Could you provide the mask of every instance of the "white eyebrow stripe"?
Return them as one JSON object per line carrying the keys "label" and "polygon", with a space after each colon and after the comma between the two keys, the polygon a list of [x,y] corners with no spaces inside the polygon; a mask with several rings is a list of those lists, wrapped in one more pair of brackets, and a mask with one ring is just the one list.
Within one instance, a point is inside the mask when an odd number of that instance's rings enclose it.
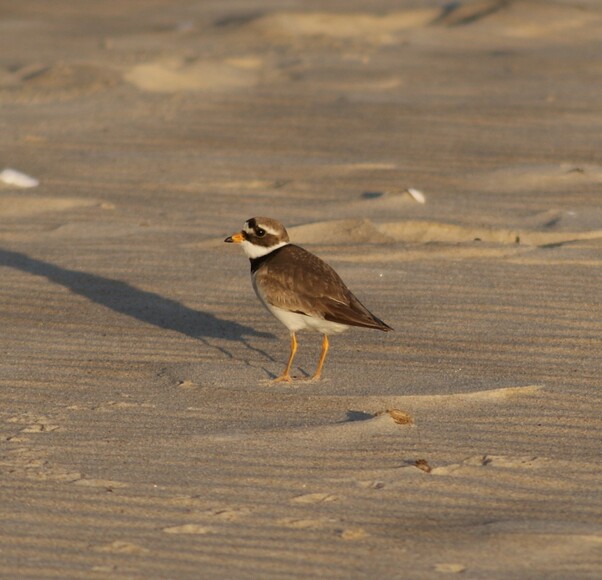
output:
{"label": "white eyebrow stripe", "polygon": [[[278,232],[270,227],[271,226],[263,225],[257,222],[256,227],[257,228],[262,229],[267,233],[277,237],[278,233]],[[253,234],[255,233],[254,229],[249,226],[249,222],[248,221],[244,223],[243,227],[243,231],[248,234]]]}

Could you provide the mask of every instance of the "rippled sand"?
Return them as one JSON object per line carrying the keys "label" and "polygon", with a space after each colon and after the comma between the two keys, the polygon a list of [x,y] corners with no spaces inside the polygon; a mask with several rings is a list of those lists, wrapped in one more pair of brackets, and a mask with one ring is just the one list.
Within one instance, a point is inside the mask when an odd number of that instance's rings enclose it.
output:
{"label": "rippled sand", "polygon": [[[432,578],[459,573],[468,578],[593,578],[602,575],[600,447],[602,352],[602,75],[602,6],[593,0],[543,2],[491,0],[463,1],[291,2],[93,1],[0,2],[0,164],[33,175],[41,184],[28,190],[0,184],[0,438],[0,577],[109,578]],[[289,349],[286,329],[262,309],[251,288],[246,258],[222,240],[253,215],[271,215],[287,225],[292,239],[330,262],[367,307],[397,330],[387,334],[357,329],[334,338],[321,383],[269,384],[282,369]],[[301,380],[314,370],[320,337],[302,334],[293,374]]]}

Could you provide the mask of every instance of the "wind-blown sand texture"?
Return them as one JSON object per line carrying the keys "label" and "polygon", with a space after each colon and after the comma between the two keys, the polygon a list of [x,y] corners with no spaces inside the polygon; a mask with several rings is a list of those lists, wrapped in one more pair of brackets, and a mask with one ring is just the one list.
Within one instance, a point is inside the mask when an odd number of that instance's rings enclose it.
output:
{"label": "wind-blown sand texture", "polygon": [[[90,0],[86,2],[1,1],[0,6],[0,164],[40,179],[39,187],[23,190],[0,184],[0,577],[9,578],[435,578],[458,574],[466,578],[599,578],[602,574],[601,427],[602,347],[602,6],[596,0],[482,0],[448,3],[442,0],[310,1]],[[322,383],[269,384],[286,362],[287,330],[262,309],[251,289],[247,260],[222,240],[253,215],[269,215],[287,224],[292,238],[331,263],[362,302],[397,330],[386,335],[357,329],[333,338]],[[319,349],[319,335],[301,335],[293,375],[311,374]],[[427,203],[417,203],[406,189],[422,191]]]}

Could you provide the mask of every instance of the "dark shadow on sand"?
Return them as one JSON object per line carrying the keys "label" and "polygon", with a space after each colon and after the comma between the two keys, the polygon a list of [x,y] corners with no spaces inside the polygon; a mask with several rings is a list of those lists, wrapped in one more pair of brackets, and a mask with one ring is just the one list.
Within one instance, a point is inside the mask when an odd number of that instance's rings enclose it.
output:
{"label": "dark shadow on sand", "polygon": [[125,282],[84,272],[63,268],[47,262],[30,257],[22,253],[0,249],[0,265],[14,268],[35,275],[45,277],[52,282],[59,284],[84,297],[117,312],[164,329],[176,331],[193,338],[198,339],[232,357],[225,349],[207,343],[206,339],[216,338],[242,342],[249,348],[270,358],[266,353],[249,345],[245,337],[273,338],[271,333],[259,332],[248,326],[220,318],[206,312],[191,309],[174,300],[169,299],[152,292],[141,290]]}

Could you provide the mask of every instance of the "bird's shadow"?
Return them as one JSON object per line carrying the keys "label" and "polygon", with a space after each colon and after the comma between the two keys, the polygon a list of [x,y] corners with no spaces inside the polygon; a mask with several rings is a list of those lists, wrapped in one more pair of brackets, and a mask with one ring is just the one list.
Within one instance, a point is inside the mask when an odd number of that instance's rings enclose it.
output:
{"label": "bird's shadow", "polygon": [[192,309],[178,302],[155,293],[139,289],[125,282],[85,272],[65,268],[13,251],[0,249],[0,265],[13,268],[35,275],[43,277],[118,313],[126,315],[157,327],[178,332],[201,341],[218,350],[230,358],[236,358],[225,348],[211,343],[206,339],[218,339],[241,342],[248,348],[273,361],[273,358],[263,351],[249,344],[247,338],[273,338],[274,334],[257,331],[248,326],[232,321],[220,318],[210,313]]}

